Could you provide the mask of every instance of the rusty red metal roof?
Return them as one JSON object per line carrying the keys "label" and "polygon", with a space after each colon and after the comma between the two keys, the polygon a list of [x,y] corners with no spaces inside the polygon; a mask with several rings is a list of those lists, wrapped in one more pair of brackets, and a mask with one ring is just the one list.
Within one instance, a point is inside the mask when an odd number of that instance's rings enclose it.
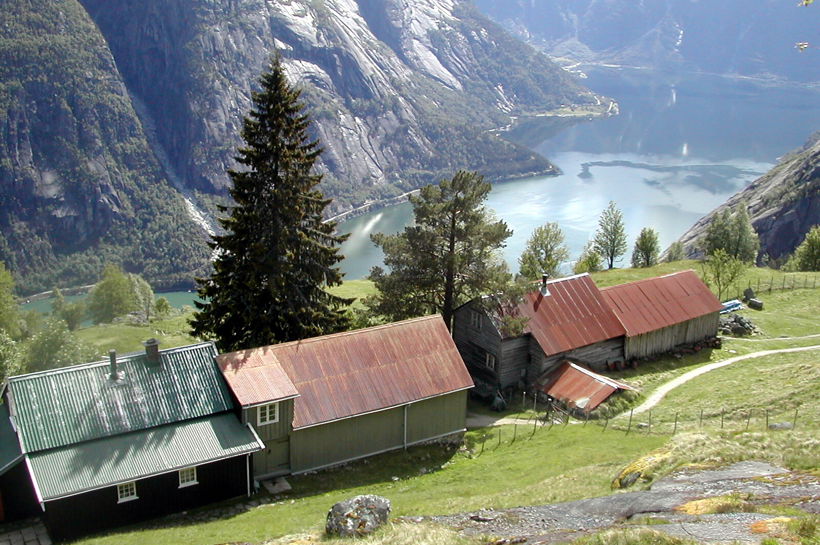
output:
{"label": "rusty red metal roof", "polygon": [[266,354],[267,349],[261,349],[242,351],[218,356],[217,361],[222,372],[231,389],[241,405],[245,407],[285,400],[298,396],[299,392],[273,354]]}
{"label": "rusty red metal roof", "polygon": [[631,386],[598,374],[584,367],[566,360],[558,369],[537,382],[538,389],[555,399],[563,402],[572,407],[588,412],[594,409],[618,390],[635,390]]}
{"label": "rusty red metal roof", "polygon": [[625,335],[624,327],[604,300],[599,290],[589,275],[583,274],[554,280],[547,283],[550,294],[544,297],[538,290],[525,295],[522,303],[518,307],[519,312],[529,319],[525,331],[530,332],[547,356],[557,354],[605,340]]}
{"label": "rusty red metal roof", "polygon": [[704,284],[692,269],[667,275],[604,288],[601,292],[608,303],[625,327],[628,336],[634,336],[657,330],[721,310],[722,306],[710,289]]}
{"label": "rusty red metal roof", "polygon": [[[300,395],[295,400],[293,428],[297,429],[385,409],[473,387],[473,382],[441,317],[436,315],[364,329],[220,355],[216,359],[233,389],[238,377],[248,371],[252,373],[261,366],[281,369]],[[280,382],[275,381],[268,400],[273,401],[282,389]],[[261,396],[253,392],[244,398],[257,403]],[[243,406],[247,405],[238,391],[234,390]]]}

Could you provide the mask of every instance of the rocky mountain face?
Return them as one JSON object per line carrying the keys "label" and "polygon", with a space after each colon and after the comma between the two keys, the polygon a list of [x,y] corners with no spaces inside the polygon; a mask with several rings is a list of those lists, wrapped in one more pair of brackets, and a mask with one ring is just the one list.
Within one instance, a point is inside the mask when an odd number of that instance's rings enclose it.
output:
{"label": "rocky mountain face", "polygon": [[699,244],[713,218],[727,207],[731,210],[745,204],[755,229],[760,236],[761,246],[760,255],[766,254],[773,259],[779,259],[793,252],[813,225],[820,223],[820,133],[816,133],[802,149],[788,155],[772,170],[733,196],[723,205],[702,218],[680,238],[689,257],[702,257]]}
{"label": "rocky mountain face", "polygon": [[323,191],[334,199],[332,212],[344,211],[369,200],[393,196],[467,168],[498,179],[555,171],[546,159],[489,131],[510,124],[510,118],[570,107],[607,113],[610,103],[580,86],[570,75],[490,21],[464,0],[282,0],[6,0],[0,7],[0,187],[0,258],[14,271],[23,292],[94,280],[105,261],[122,261],[128,269],[144,273],[157,287],[174,285],[207,266],[208,203],[224,198],[243,116],[250,108],[250,93],[273,53],[279,51],[292,82],[302,87],[322,146]]}
{"label": "rocky mountain face", "polygon": [[810,49],[800,54],[795,47],[796,42],[819,43],[818,24],[820,13],[816,6],[798,7],[798,2],[727,0],[718,3],[690,0],[575,0],[571,2],[554,0],[475,0],[479,9],[525,40],[554,56],[564,58],[571,62],[602,62],[656,68],[682,68],[713,73],[782,78],[803,82],[818,82],[817,49]]}
{"label": "rocky mountain face", "polygon": [[[203,232],[187,219],[183,202],[166,183],[146,140],[107,45],[80,4],[73,0],[49,1],[6,0],[0,8],[0,208],[0,258],[14,272],[22,292],[53,288],[58,277],[66,286],[96,279],[105,260],[115,260],[143,273],[159,285],[171,286],[208,264]],[[176,233],[165,228],[171,223]]]}
{"label": "rocky mountain face", "polygon": [[104,34],[130,91],[143,102],[157,125],[159,141],[179,177],[189,186],[205,192],[219,192],[227,186],[226,168],[232,167],[242,116],[250,107],[250,91],[275,50],[281,54],[292,82],[303,87],[324,152],[320,163],[326,175],[323,190],[333,198],[335,212],[371,199],[392,196],[445,176],[458,168],[478,169],[494,179],[552,170],[545,158],[489,134],[488,129],[508,123],[510,115],[541,113],[567,104],[596,105],[596,98],[539,53],[514,39],[461,0],[340,0],[272,2],[263,0],[149,0],[125,3],[106,0],[81,0]]}

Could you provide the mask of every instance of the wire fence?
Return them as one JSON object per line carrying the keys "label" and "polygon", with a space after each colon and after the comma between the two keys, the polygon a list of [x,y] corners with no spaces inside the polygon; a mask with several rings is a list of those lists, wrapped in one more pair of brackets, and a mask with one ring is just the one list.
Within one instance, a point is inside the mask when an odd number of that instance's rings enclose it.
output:
{"label": "wire fence", "polygon": [[667,435],[702,430],[739,432],[744,431],[788,431],[811,427],[816,424],[814,416],[817,412],[807,407],[785,408],[765,408],[755,407],[745,408],[701,409],[671,412],[667,410],[635,414],[633,409],[614,418],[592,419],[582,415],[573,415],[557,406],[548,404],[542,411],[531,413],[529,417],[513,418],[511,425],[489,427],[477,438],[474,448],[479,456],[487,449],[529,440],[543,433],[557,432],[569,426],[597,426],[601,433],[640,434]]}
{"label": "wire fence", "polygon": [[735,297],[741,298],[745,289],[751,289],[757,294],[767,293],[770,294],[774,291],[801,289],[816,289],[818,286],[817,279],[817,275],[810,275],[803,273],[785,273],[779,278],[772,274],[770,279],[766,280],[759,277],[755,280],[750,279],[735,286],[737,290]]}

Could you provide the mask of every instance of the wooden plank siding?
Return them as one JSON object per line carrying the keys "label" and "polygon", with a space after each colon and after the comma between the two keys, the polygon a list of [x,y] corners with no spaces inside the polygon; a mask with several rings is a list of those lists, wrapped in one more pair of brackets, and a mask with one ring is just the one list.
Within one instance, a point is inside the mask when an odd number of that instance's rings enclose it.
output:
{"label": "wooden plank siding", "polygon": [[571,359],[579,362],[596,371],[606,371],[606,362],[611,361],[624,360],[624,337],[619,337],[614,339],[610,339],[551,356],[546,358],[541,348],[536,342],[531,342],[531,360],[526,377],[528,385],[532,383],[545,373],[554,371],[566,359]]}
{"label": "wooden plank siding", "polygon": [[[438,438],[464,430],[466,415],[466,391],[461,391],[386,410],[301,429],[294,430],[291,435],[291,470],[295,473],[306,472],[401,448],[405,446]],[[405,431],[405,406],[406,410],[407,426]]]}
{"label": "wooden plank siding", "polygon": [[665,353],[680,345],[693,343],[716,335],[719,321],[719,313],[715,312],[694,319],[636,336],[627,338],[625,346],[625,357],[629,359],[646,357]]}
{"label": "wooden plank siding", "polygon": [[[477,309],[471,304],[465,304],[454,312],[453,339],[461,357],[473,376],[488,381],[497,383],[506,363],[502,353],[502,339],[494,324],[482,309]],[[496,357],[496,370],[489,370],[486,365],[486,357],[488,353]],[[474,325],[471,315],[475,312],[479,314],[478,328]]]}
{"label": "wooden plank siding", "polygon": [[253,467],[252,471],[255,478],[261,478],[282,475],[290,473],[290,434],[292,427],[294,404],[294,399],[289,399],[278,403],[278,422],[267,424],[261,426],[257,425],[259,407],[250,407],[242,410],[243,423],[250,423],[265,445],[265,449],[253,454],[252,459]]}
{"label": "wooden plank siding", "polygon": [[56,541],[68,540],[93,532],[128,524],[247,494],[247,460],[245,455],[213,463],[197,466],[197,476],[198,484],[180,488],[177,471],[135,481],[138,499],[121,503],[117,499],[117,486],[112,486],[65,498],[46,502],[44,519],[51,538]]}
{"label": "wooden plank siding", "polygon": [[501,342],[501,353],[497,365],[497,372],[500,389],[505,389],[511,387],[517,387],[519,383],[524,380],[530,359],[530,344],[534,343],[530,336],[526,335],[521,337],[505,339]]}

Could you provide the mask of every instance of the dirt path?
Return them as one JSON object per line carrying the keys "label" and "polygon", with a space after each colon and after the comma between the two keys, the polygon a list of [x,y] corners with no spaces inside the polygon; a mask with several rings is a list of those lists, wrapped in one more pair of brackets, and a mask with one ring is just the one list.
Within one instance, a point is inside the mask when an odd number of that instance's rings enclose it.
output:
{"label": "dirt path", "polygon": [[724,337],[723,340],[739,341],[752,342],[769,342],[774,341],[797,340],[805,339],[814,338],[820,337],[820,333],[816,334],[802,336],[790,337],[789,336],[766,338],[757,338],[735,337]]}
{"label": "dirt path", "polygon": [[634,409],[634,414],[639,414],[652,408],[660,402],[668,392],[689,381],[708,372],[743,360],[763,357],[776,354],[797,352],[820,349],[820,345],[812,345],[812,346],[793,348],[761,351],[735,357],[709,364],[684,374],[664,384],[654,391],[644,403]]}

